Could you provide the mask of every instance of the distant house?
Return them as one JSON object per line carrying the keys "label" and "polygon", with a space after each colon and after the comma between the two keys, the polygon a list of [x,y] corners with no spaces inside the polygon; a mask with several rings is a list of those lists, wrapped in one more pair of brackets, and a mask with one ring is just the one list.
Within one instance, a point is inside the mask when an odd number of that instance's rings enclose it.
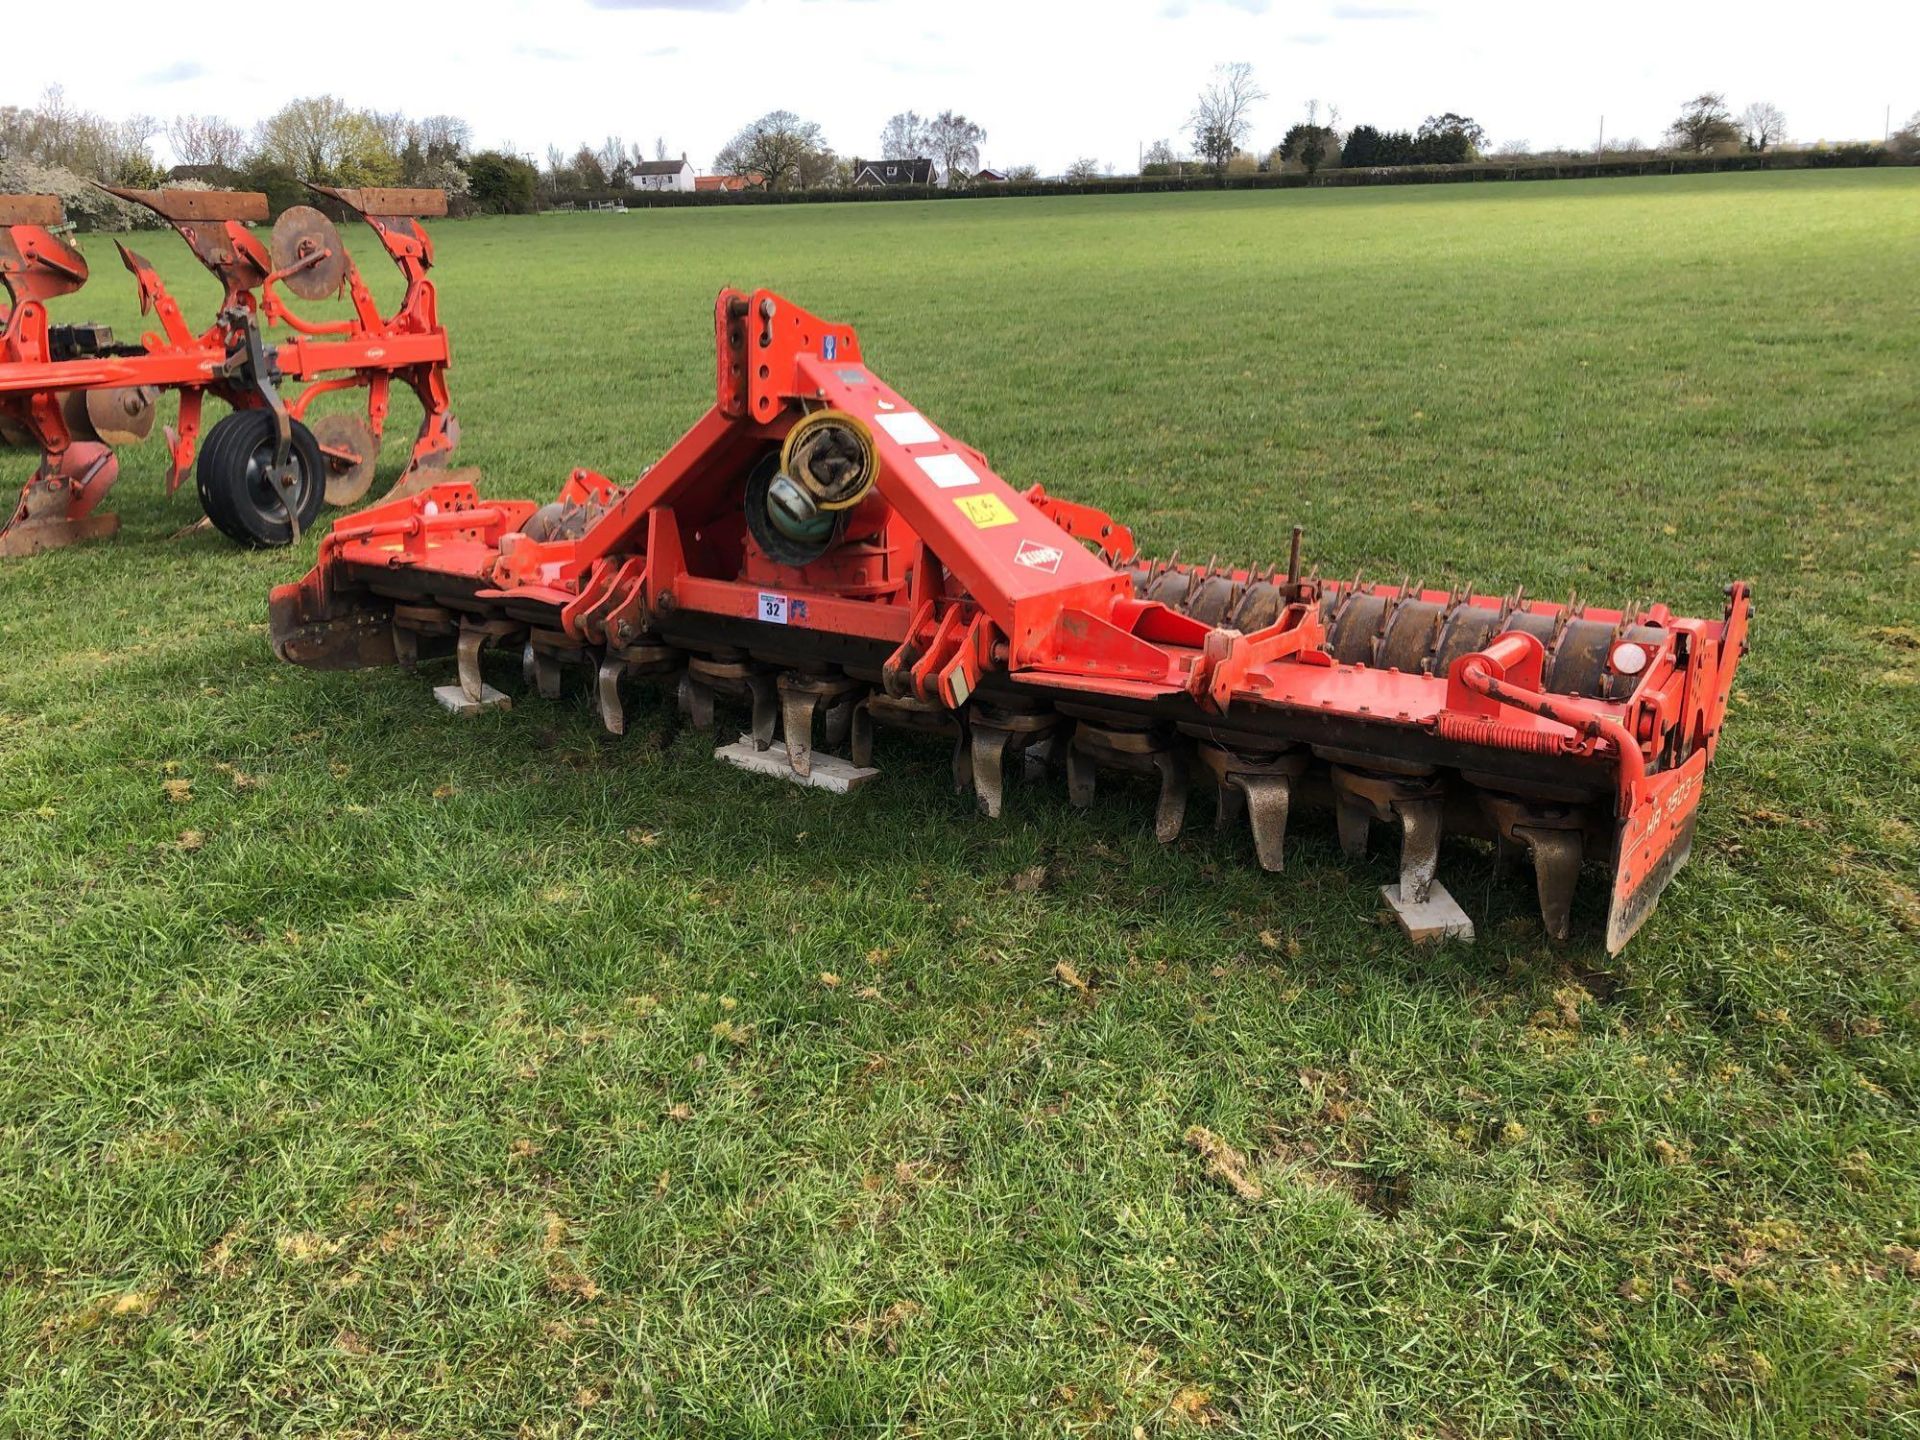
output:
{"label": "distant house", "polygon": [[982,185],[1007,183],[1008,178],[1007,174],[990,168],[984,168],[974,173],[972,177],[973,183]]}
{"label": "distant house", "polygon": [[858,188],[881,188],[901,186],[930,186],[936,183],[934,163],[931,159],[886,159],[874,161],[854,161],[853,187]]}
{"label": "distant house", "polygon": [[760,187],[766,178],[757,171],[744,174],[704,175],[696,177],[693,188],[697,191],[738,192]]}
{"label": "distant house", "polygon": [[642,161],[633,168],[629,183],[634,188],[653,191],[691,191],[695,189],[695,172],[684,155],[677,160]]}

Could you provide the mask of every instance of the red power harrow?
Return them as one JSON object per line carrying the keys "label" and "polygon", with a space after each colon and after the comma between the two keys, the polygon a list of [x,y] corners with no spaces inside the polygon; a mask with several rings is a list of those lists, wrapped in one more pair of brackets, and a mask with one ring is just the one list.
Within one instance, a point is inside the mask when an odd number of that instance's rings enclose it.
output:
{"label": "red power harrow", "polygon": [[[718,403],[630,487],[576,469],[553,504],[482,500],[470,483],[447,483],[335,523],[309,576],[272,592],[272,637],[280,658],[319,669],[352,669],[457,654],[459,684],[438,692],[451,710],[507,702],[482,676],[484,650],[515,650],[541,696],[558,696],[564,664],[591,666],[606,728],[623,731],[622,679],[645,675],[676,684],[682,710],[704,727],[721,697],[751,705],[751,731],[721,756],[839,790],[868,778],[876,725],[940,734],[954,742],[954,780],[997,816],[1009,756],[1033,774],[1058,761],[1076,806],[1091,803],[1100,771],[1136,772],[1158,782],[1155,834],[1165,843],[1180,834],[1192,780],[1211,782],[1220,825],[1247,820],[1260,864],[1279,870],[1289,814],[1302,803],[1331,807],[1345,852],[1362,855],[1376,822],[1400,832],[1400,878],[1382,894],[1413,937],[1472,937],[1471,923],[1436,877],[1443,833],[1477,835],[1532,863],[1545,926],[1558,939],[1570,934],[1577,881],[1589,864],[1609,870],[1608,949],[1625,944],[1689,853],[1701,788],[1747,636],[1748,587],[1734,584],[1720,620],[1678,618],[1663,604],[1627,612],[1468,593],[1330,582],[1301,574],[1298,530],[1287,568],[1261,573],[1138,559],[1129,530],[1099,511],[1009,484],[864,367],[856,335],[773,296],[724,291],[717,302]],[[850,761],[814,751],[817,715],[828,747],[850,744]]]}
{"label": "red power harrow", "polygon": [[[0,277],[12,302],[0,315],[0,441],[39,449],[42,459],[0,531],[0,556],[28,554],[117,530],[117,518],[94,511],[119,474],[112,448],[150,434],[161,390],[179,391],[179,424],[166,429],[171,459],[169,494],[192,470],[207,518],[230,537],[254,545],[289,544],[325,504],[352,505],[371,483],[395,379],[414,389],[425,413],[410,465],[393,494],[411,493],[440,477],[458,437],[444,378],[451,358],[429,278],[433,247],[416,217],[446,212],[440,191],[312,188],[354,211],[373,229],[407,282],[395,314],[383,318],[330,220],[309,206],[285,211],[264,245],[248,226],[267,217],[267,197],[253,192],[112,190],[166,218],[224,289],[214,324],[196,333],[150,263],[123,243],[117,249],[138,286],[142,310],[158,323],[138,344],[117,344],[104,325],[52,325],[46,302],[81,289],[89,274],[83,256],[57,233],[62,210],[54,196],[0,196]],[[305,300],[348,294],[352,318],[319,323],[302,318],[281,298],[279,286]],[[309,407],[320,397],[351,389],[366,390],[366,414],[330,413],[306,424]],[[209,392],[233,408],[199,443],[202,406]],[[290,403],[279,392],[287,381],[303,387]]]}

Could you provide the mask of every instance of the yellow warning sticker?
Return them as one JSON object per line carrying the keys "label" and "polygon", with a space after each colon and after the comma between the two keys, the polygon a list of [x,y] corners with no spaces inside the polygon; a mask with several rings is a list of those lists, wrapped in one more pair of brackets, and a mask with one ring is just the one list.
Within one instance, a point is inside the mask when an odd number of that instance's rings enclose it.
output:
{"label": "yellow warning sticker", "polygon": [[982,494],[957,498],[956,503],[964,515],[978,528],[992,528],[1013,523],[1017,518],[998,496],[990,494]]}

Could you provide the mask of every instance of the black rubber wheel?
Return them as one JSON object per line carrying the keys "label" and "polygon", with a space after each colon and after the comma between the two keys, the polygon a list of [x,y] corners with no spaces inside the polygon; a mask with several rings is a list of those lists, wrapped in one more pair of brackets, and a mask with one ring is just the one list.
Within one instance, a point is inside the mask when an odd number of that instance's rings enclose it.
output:
{"label": "black rubber wheel", "polygon": [[[272,413],[264,408],[234,411],[210,430],[196,464],[196,485],[204,512],[221,532],[238,543],[261,548],[288,546],[293,537],[285,500],[270,479],[277,428]],[[291,421],[291,459],[295,473],[295,504],[303,536],[314,525],[324,501],[326,467],[317,442],[306,425]]]}

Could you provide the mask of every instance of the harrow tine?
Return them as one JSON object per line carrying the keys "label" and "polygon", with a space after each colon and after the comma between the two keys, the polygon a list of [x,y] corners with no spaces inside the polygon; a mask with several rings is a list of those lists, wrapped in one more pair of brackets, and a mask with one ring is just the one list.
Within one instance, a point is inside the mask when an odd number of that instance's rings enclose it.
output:
{"label": "harrow tine", "polygon": [[974,755],[970,728],[963,715],[958,717],[959,725],[952,748],[950,765],[953,788],[957,795],[974,788]]}
{"label": "harrow tine", "polygon": [[462,624],[457,645],[457,664],[460,688],[468,701],[478,704],[483,697],[484,680],[480,664],[480,652],[488,637],[484,629],[478,626]]}
{"label": "harrow tine", "polygon": [[1439,847],[1442,829],[1441,805],[1438,799],[1397,802],[1393,807],[1399,816],[1402,828],[1400,895],[1413,904],[1423,903],[1428,899],[1437,870]]}
{"label": "harrow tine", "polygon": [[1291,780],[1281,775],[1242,775],[1235,778],[1222,794],[1230,793],[1242,797],[1251,827],[1258,861],[1263,870],[1276,873],[1283,869],[1283,850],[1291,797]]}
{"label": "harrow tine", "polygon": [[1336,824],[1339,843],[1343,856],[1352,860],[1363,859],[1367,852],[1372,813],[1365,803],[1343,791],[1336,788]]}
{"label": "harrow tine", "polygon": [[610,734],[621,735],[625,733],[626,724],[620,686],[628,668],[626,660],[610,655],[603,658],[597,669],[596,693],[599,712],[604,727]]}
{"label": "harrow tine", "polygon": [[979,810],[988,817],[998,819],[1001,814],[1004,796],[1004,765],[1007,748],[1012,738],[1011,732],[998,726],[976,725],[971,728],[970,767]]}
{"label": "harrow tine", "polygon": [[1550,936],[1557,940],[1565,940],[1571,935],[1571,912],[1575,889],[1584,858],[1584,838],[1579,830],[1517,827],[1515,833],[1531,851],[1543,924]]}
{"label": "harrow tine", "polygon": [[807,776],[812,774],[812,736],[815,712],[820,698],[817,692],[792,681],[788,675],[782,673],[777,683],[782,727],[789,764],[798,775]]}
{"label": "harrow tine", "polygon": [[862,768],[870,768],[872,763],[874,724],[868,705],[868,697],[863,697],[854,704],[850,718],[850,757],[852,765]]}
{"label": "harrow tine", "polygon": [[846,742],[850,733],[853,712],[858,700],[850,695],[829,703],[825,714],[823,734],[823,746],[832,749]]}
{"label": "harrow tine", "polygon": [[1029,783],[1039,783],[1046,780],[1049,768],[1054,762],[1058,748],[1058,741],[1050,735],[1028,744],[1022,752],[1022,778]]}
{"label": "harrow tine", "polygon": [[1070,803],[1076,808],[1083,809],[1091,807],[1094,802],[1097,785],[1097,768],[1093,760],[1077,742],[1079,736],[1076,731],[1075,742],[1070,742],[1066,754],[1066,765]]}
{"label": "harrow tine", "polygon": [[1247,812],[1249,794],[1238,782],[1239,777],[1229,776],[1223,778],[1218,788],[1215,818],[1215,832],[1222,833],[1236,825]]}
{"label": "harrow tine", "polygon": [[764,673],[755,673],[746,679],[752,702],[751,738],[756,751],[765,751],[771,748],[780,707],[774,681]]}
{"label": "harrow tine", "polygon": [[530,638],[523,652],[523,671],[541,698],[550,700],[559,699],[562,689],[561,663],[552,653],[536,647]]}
{"label": "harrow tine", "polygon": [[1178,839],[1182,831],[1189,792],[1188,768],[1183,753],[1177,749],[1168,749],[1154,754],[1153,762],[1160,775],[1161,785],[1155,813],[1155,837],[1160,844],[1168,844]]}
{"label": "harrow tine", "polygon": [[714,726],[714,709],[715,697],[712,688],[688,671],[682,674],[677,698],[680,710],[694,728],[703,731],[711,731]]}

